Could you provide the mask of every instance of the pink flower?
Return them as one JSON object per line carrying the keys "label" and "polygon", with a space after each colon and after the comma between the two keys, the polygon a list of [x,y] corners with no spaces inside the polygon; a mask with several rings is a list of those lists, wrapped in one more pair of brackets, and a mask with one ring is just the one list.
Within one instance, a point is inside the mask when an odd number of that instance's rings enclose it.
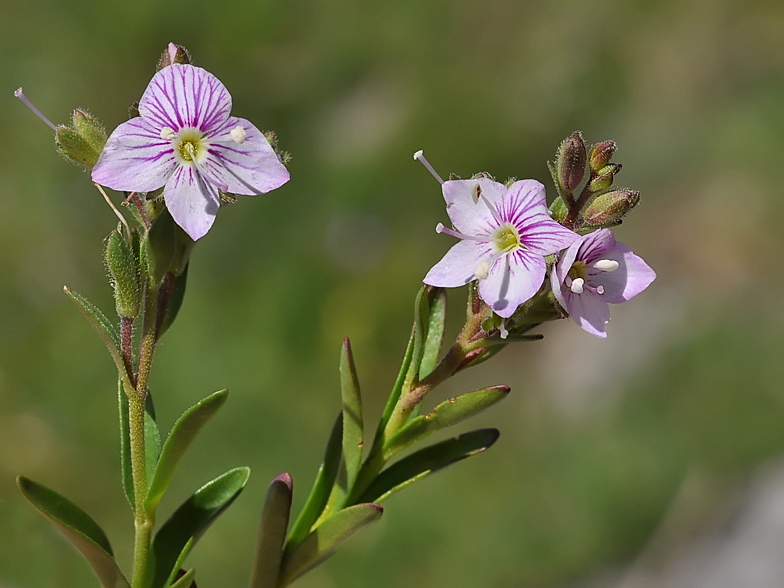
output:
{"label": "pink flower", "polygon": [[175,221],[195,240],[205,235],[212,225],[221,203],[219,192],[246,195],[259,195],[277,188],[289,180],[289,173],[263,134],[247,120],[230,116],[231,96],[221,82],[206,70],[191,65],[173,64],[155,74],[139,102],[139,116],[119,125],[111,135],[92,173],[93,181],[120,191],[145,193],[163,187],[165,203]]}
{"label": "pink flower", "polygon": [[425,284],[443,287],[457,287],[479,279],[479,295],[500,317],[508,318],[523,303],[532,297],[542,286],[546,272],[545,256],[556,253],[570,245],[579,238],[577,234],[553,221],[546,206],[544,185],[534,180],[517,181],[508,188],[488,178],[442,182],[442,191],[447,204],[447,212],[456,230],[449,229],[440,224],[437,230],[461,239],[430,271],[424,279]]}
{"label": "pink flower", "polygon": [[629,300],[647,288],[656,277],[654,271],[639,257],[634,254],[623,244],[616,241],[611,230],[603,229],[584,236],[572,245],[561,257],[551,272],[551,285],[555,297],[576,323],[587,332],[602,338],[606,337],[605,326],[610,320],[608,303],[616,304]]}

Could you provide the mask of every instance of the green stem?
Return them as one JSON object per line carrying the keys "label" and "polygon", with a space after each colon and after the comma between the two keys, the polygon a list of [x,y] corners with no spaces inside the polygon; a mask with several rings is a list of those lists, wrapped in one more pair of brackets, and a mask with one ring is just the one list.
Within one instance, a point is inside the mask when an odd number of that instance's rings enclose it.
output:
{"label": "green stem", "polygon": [[148,510],[145,505],[148,482],[146,467],[145,432],[145,402],[148,391],[148,384],[155,348],[158,317],[158,286],[150,284],[149,279],[146,285],[142,340],[140,346],[138,367],[135,390],[129,396],[129,425],[132,471],[135,501],[135,521],[134,564],[132,588],[144,588],[147,579],[148,559],[152,530],[155,519],[155,509]]}

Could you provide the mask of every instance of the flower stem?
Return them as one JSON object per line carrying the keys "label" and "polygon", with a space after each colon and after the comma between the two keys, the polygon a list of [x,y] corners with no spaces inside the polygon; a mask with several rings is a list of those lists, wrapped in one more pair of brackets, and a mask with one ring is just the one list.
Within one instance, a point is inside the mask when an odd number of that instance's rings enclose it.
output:
{"label": "flower stem", "polygon": [[132,469],[135,503],[135,519],[134,568],[132,588],[143,588],[146,583],[149,550],[152,530],[155,519],[155,511],[147,509],[145,504],[148,482],[146,467],[145,428],[145,403],[148,392],[148,382],[155,348],[158,317],[158,286],[151,284],[148,278],[145,290],[145,302],[142,339],[140,345],[139,358],[134,391],[129,396],[129,425]]}

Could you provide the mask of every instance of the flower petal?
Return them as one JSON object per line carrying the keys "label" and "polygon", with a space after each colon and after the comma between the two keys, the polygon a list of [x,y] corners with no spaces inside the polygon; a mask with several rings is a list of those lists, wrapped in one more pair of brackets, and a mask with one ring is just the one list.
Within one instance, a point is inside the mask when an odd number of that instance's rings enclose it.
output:
{"label": "flower petal", "polygon": [[474,241],[463,240],[454,245],[435,266],[431,269],[423,280],[425,284],[440,287],[457,287],[462,286],[474,280],[477,266],[492,255],[492,246],[488,243],[481,243]]}
{"label": "flower petal", "polygon": [[610,320],[609,308],[606,302],[601,295],[597,295],[585,290],[582,294],[567,296],[566,301],[567,305],[566,309],[573,320],[584,330],[592,334],[602,338],[606,338],[605,326]]}
{"label": "flower petal", "polygon": [[[493,232],[500,224],[494,217],[494,210],[497,211],[507,190],[504,185],[485,178],[479,178],[471,180],[452,180],[444,182],[442,189],[443,196],[447,204],[447,213],[455,228],[466,235],[479,236],[486,236]],[[492,210],[486,201],[477,197],[480,192],[494,208]]]}
{"label": "flower petal", "polygon": [[219,208],[219,202],[215,189],[206,182],[192,166],[180,166],[166,184],[164,190],[164,197],[166,205],[175,221],[193,240],[197,240],[206,234],[212,225]]}
{"label": "flower petal", "polygon": [[528,217],[535,214],[543,214],[549,217],[546,201],[544,185],[535,180],[528,179],[514,182],[507,191],[502,203],[499,208],[503,220],[521,226]]}
{"label": "flower petal", "polygon": [[223,125],[231,112],[232,103],[230,94],[225,87],[215,76],[203,69],[191,65],[173,64],[162,69],[152,78],[139,103],[139,112],[141,116],[149,119],[159,132],[165,126],[177,131],[184,127],[193,127],[205,133],[209,133]]}
{"label": "flower petal", "polygon": [[498,259],[490,270],[487,278],[479,282],[479,292],[481,297],[500,317],[507,318],[512,315],[519,306],[531,298],[541,288],[546,272],[546,263],[542,257],[522,250],[517,250]]}
{"label": "flower petal", "polygon": [[170,141],[161,139],[160,132],[144,119],[137,117],[120,125],[113,131],[92,171],[91,177],[94,182],[121,191],[147,192],[158,189],[165,184],[177,165],[174,154],[174,150]]}
{"label": "flower petal", "polygon": [[[603,298],[610,303],[621,303],[629,300],[647,288],[656,277],[655,273],[640,257],[633,254],[627,246],[620,242],[616,242],[613,250],[603,255],[602,258],[617,261],[620,265],[614,272],[603,272],[591,280],[604,286]],[[597,270],[592,270],[592,274]]]}
{"label": "flower petal", "polygon": [[[222,178],[225,190],[232,194],[251,195],[258,195],[266,193],[279,187],[289,180],[289,172],[281,162],[268,140],[254,125],[245,119],[230,117],[221,126],[216,128],[209,136],[210,145],[207,159],[203,165],[213,175]],[[243,143],[239,143],[231,137],[231,131],[238,126],[244,130],[245,136]]]}

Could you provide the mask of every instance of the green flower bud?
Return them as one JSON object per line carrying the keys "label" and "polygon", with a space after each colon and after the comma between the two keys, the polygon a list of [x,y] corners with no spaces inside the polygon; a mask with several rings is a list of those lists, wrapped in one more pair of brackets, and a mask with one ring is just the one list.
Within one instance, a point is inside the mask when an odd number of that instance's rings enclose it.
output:
{"label": "green flower bud", "polygon": [[608,192],[598,196],[588,205],[583,214],[583,218],[586,224],[592,227],[597,228],[613,226],[621,223],[623,217],[634,207],[639,203],[640,197],[640,192],[625,189],[621,189]]}
{"label": "green flower bud", "polygon": [[585,144],[580,132],[576,131],[562,142],[556,154],[556,159],[555,163],[557,180],[562,193],[571,193],[577,188],[585,175],[586,161],[587,157]]}
{"label": "green flower bud", "polygon": [[592,192],[599,192],[607,189],[611,187],[614,181],[614,175],[618,173],[621,169],[621,164],[608,164],[595,172],[595,176],[589,181],[589,190]]}
{"label": "green flower bud", "polygon": [[87,112],[76,108],[73,113],[72,119],[73,123],[73,127],[90,146],[100,155],[107,141],[107,134],[102,124],[94,117]]}
{"label": "green flower bud", "polygon": [[117,312],[120,317],[133,319],[138,316],[141,300],[140,275],[137,259],[132,250],[131,246],[118,228],[110,234],[106,242],[105,259],[110,275],[113,289]]}
{"label": "green flower bud", "polygon": [[168,46],[159,60],[157,67],[157,72],[173,64],[191,64],[192,62],[189,52],[183,47],[170,42]]}
{"label": "green flower bud", "polygon": [[566,205],[561,197],[557,197],[550,206],[550,210],[553,220],[560,223],[564,220],[568,213],[568,209]]}
{"label": "green flower bud", "polygon": [[146,266],[152,284],[157,287],[171,267],[174,260],[177,247],[176,226],[168,210],[164,210],[155,220],[143,240],[141,246],[141,256]]}
{"label": "green flower bud", "polygon": [[617,148],[615,142],[611,141],[606,141],[596,144],[591,147],[589,155],[589,165],[592,172],[596,172],[609,164]]}

